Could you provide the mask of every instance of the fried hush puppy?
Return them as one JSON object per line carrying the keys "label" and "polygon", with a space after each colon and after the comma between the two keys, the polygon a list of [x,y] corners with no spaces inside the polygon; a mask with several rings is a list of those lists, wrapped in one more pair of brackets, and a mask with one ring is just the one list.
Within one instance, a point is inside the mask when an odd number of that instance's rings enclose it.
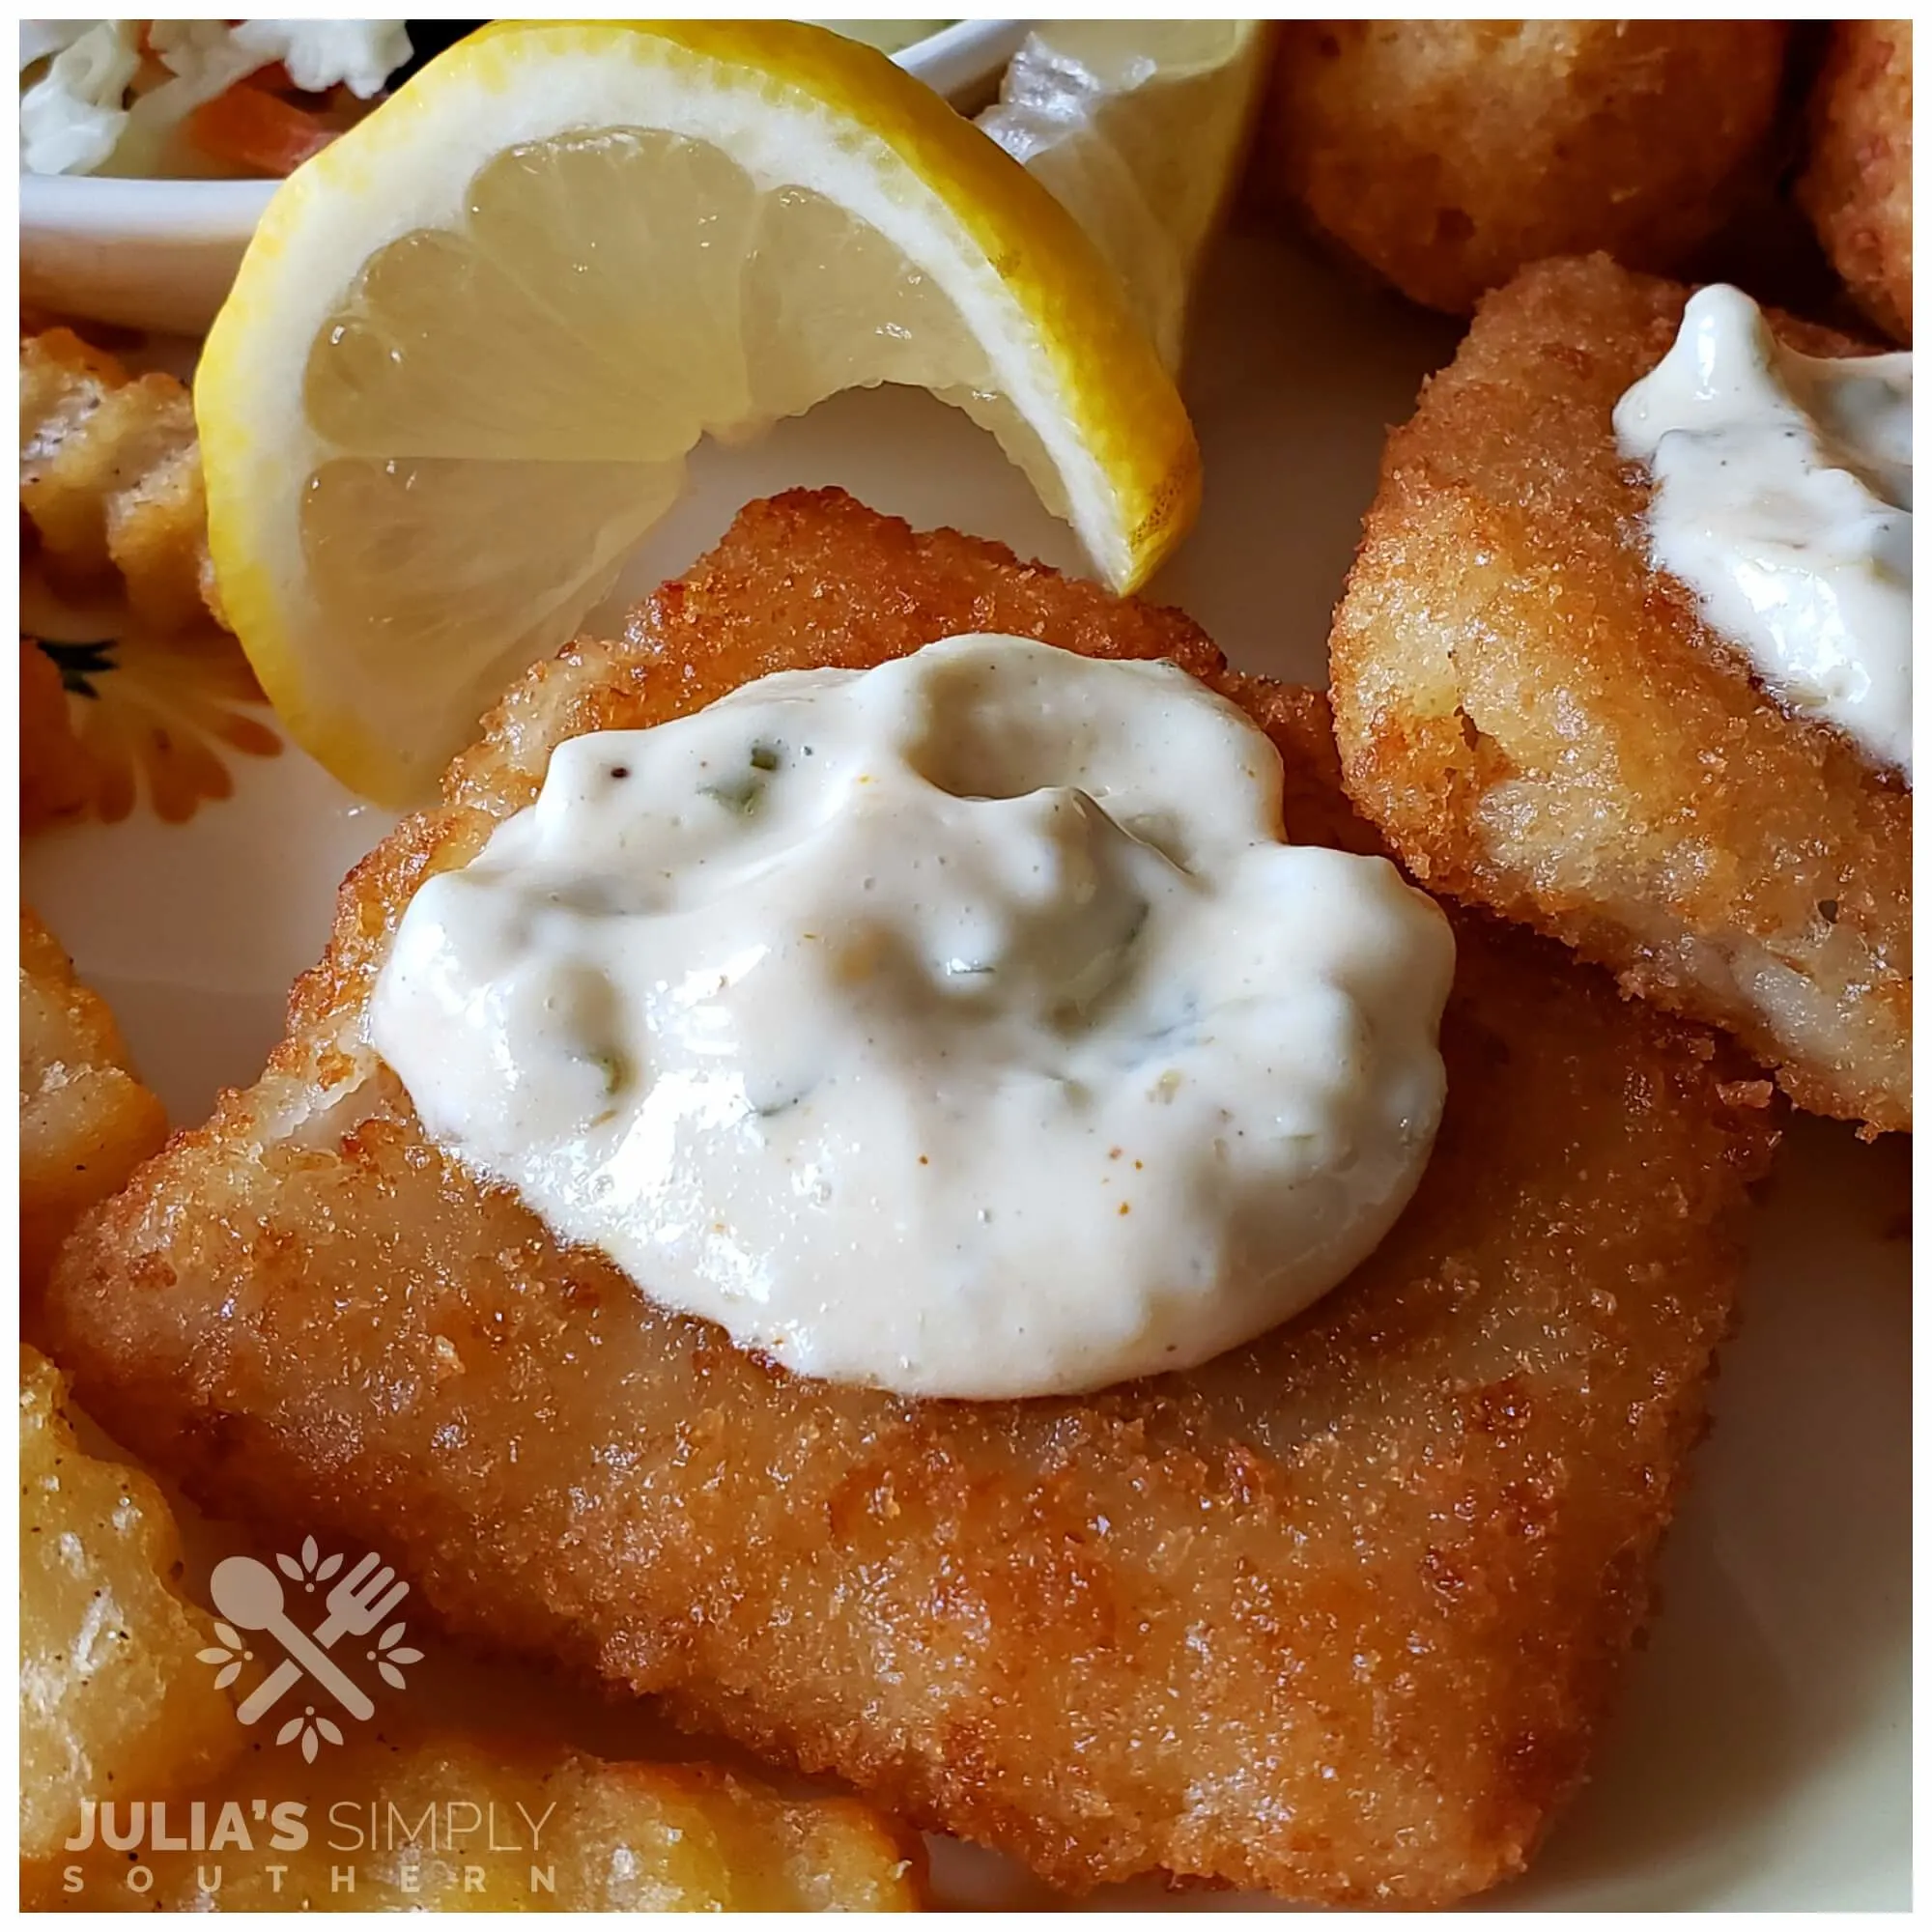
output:
{"label": "fried hush puppy", "polygon": [[[1650,567],[1645,525],[1648,480],[1617,454],[1611,421],[1616,401],[1672,344],[1689,291],[1595,258],[1541,264],[1485,301],[1454,363],[1426,385],[1417,414],[1388,441],[1380,484],[1331,635],[1331,693],[1348,793],[1424,885],[1549,933],[1616,972],[1627,991],[1735,1034],[1804,1107],[1889,1130],[1911,1127],[1911,792],[1827,724],[1788,714],[1755,683],[1747,655],[1705,625],[1689,587]],[[1830,332],[1773,317],[1779,337],[1811,355],[1852,354],[1855,345]]]}
{"label": "fried hush puppy", "polygon": [[160,1148],[167,1126],[161,1103],[134,1075],[113,1016],[101,999],[80,981],[67,954],[33,911],[20,907],[19,1014],[20,1112],[19,1144],[21,1292],[28,1326],[58,1245],[85,1208],[116,1190],[139,1162]]}
{"label": "fried hush puppy", "polygon": [[1261,161],[1263,185],[1419,303],[1466,314],[1481,295],[1543,256],[1601,249],[1646,268],[1671,268],[1721,223],[1776,114],[1788,29],[1777,22],[1386,20],[1286,22]]}
{"label": "fried hush puppy", "polygon": [[1281,750],[1290,838],[1375,849],[1340,795],[1321,696],[1236,676],[1186,618],[1110,596],[952,531],[919,535],[832,491],[754,503],[686,581],[662,588],[616,641],[580,641],[520,682],[447,777],[444,807],[409,820],[346,882],[329,953],[294,994],[290,1032],[255,1089],[231,1094],[70,1243],[52,1295],[61,1345],[124,1434],[223,1513],[370,1540],[402,1568],[455,1634],[572,1666],[786,1765],[838,1775],[899,1816],[1005,1849],[1069,1889],[1155,1870],[1333,1903],[1448,1903],[1518,1871],[1582,1769],[1620,1665],[1649,1608],[1651,1558],[1679,1489],[1740,1266],[1732,1216],[1775,1142],[1770,1094],[1707,1035],[1635,1004],[1544,942],[1464,914],[1443,1042],[1450,1097],[1432,1163],[1406,1216],[1358,1273],[1298,1320],[1199,1369],[1068,1400],[926,1402],[793,1377],[650,1300],[595,1251],[561,1246],[509,1190],[480,1183],[428,1139],[398,1084],[363,1044],[363,1010],[405,902],[428,872],[467,862],[499,819],[534,799],[552,749],[573,733],[657,724],[782,668],[874,665],[953,633],[1003,630],[1100,656],[1167,656],[1245,705]]}
{"label": "fried hush puppy", "polygon": [[1809,158],[1797,192],[1832,262],[1863,312],[1892,338],[1910,347],[1912,339],[1912,21],[1851,20],[1836,23],[1809,103]]}

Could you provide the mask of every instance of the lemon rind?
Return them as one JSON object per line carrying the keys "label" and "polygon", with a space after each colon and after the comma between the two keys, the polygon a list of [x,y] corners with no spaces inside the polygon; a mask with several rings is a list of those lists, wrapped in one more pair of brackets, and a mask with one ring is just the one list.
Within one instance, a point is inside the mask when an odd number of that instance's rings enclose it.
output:
{"label": "lemon rind", "polygon": [[[602,127],[657,128],[723,146],[763,190],[793,185],[825,194],[878,230],[939,284],[980,333],[995,381],[1040,438],[1067,491],[1070,523],[1106,579],[1122,591],[1145,582],[1190,525],[1199,500],[1199,458],[1186,412],[1089,239],[1042,186],[926,89],[868,48],[788,22],[507,22],[464,42],[291,179],[271,201],[205,350],[196,387],[213,554],[224,605],[267,692],[297,739],[355,789],[388,800],[413,788],[396,753],[373,738],[360,707],[335,691],[283,616],[298,605],[300,542],[289,475],[309,475],[329,452],[301,415],[308,347],[372,252],[404,233],[455,222],[473,173],[507,146]],[[284,420],[262,419],[263,397],[287,398]],[[433,171],[398,165],[412,151],[439,157]],[[281,529],[263,527],[265,504],[291,519]],[[546,86],[526,85],[531,60],[542,56]]]}

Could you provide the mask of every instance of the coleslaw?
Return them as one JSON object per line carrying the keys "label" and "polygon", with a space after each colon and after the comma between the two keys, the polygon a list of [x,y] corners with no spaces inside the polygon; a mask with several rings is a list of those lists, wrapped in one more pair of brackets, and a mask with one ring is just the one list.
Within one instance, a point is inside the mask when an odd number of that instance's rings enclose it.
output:
{"label": "coleslaw", "polygon": [[172,177],[286,175],[359,118],[412,57],[407,24],[400,20],[25,20],[20,25],[20,156],[23,173]]}

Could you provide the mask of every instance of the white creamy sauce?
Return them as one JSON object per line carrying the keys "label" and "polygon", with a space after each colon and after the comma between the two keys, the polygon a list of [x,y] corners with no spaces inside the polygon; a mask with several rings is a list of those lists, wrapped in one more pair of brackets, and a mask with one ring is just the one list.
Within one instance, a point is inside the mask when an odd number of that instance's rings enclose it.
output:
{"label": "white creamy sauce", "polygon": [[1655,483],[1648,519],[1653,562],[1690,586],[1711,627],[1747,653],[1764,685],[1789,708],[1834,724],[1876,763],[1911,776],[1912,382],[1910,354],[1815,359],[1778,344],[1755,302],[1734,288],[1715,284],[1690,298],[1674,347],[1619,401],[1614,419],[1619,450],[1649,467]]}
{"label": "white creamy sauce", "polygon": [[407,909],[371,1007],[371,1041],[404,1083],[428,1132],[478,1172],[510,1184],[556,1234],[602,1249],[657,1301],[706,1318],[800,1373],[932,1396],[992,1398],[1072,1392],[1202,1361],[1282,1321],[1342,1280],[1380,1240],[1423,1173],[1444,1098],[1437,1032],[1454,949],[1441,913],[1383,861],[1282,842],[1279,755],[1242,712],[1170,665],[1098,662],[1015,638],[965,636],[872,670],[781,672],[654,730],[589,733],[557,748],[536,805],[502,823],[472,864],[428,880]]}

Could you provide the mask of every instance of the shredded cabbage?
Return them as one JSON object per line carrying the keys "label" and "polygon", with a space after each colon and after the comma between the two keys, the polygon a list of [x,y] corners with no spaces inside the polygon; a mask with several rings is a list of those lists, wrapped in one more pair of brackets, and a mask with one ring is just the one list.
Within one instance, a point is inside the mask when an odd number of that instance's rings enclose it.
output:
{"label": "shredded cabbage", "polygon": [[[52,55],[47,73],[26,89],[21,98],[21,166],[26,172],[148,174],[160,171],[168,138],[187,116],[255,71],[281,61],[297,88],[318,94],[341,83],[359,99],[373,99],[412,53],[404,22],[377,20],[160,20],[153,21],[26,21],[21,23],[21,68]],[[141,64],[141,28],[169,77],[129,103],[126,97]]]}
{"label": "shredded cabbage", "polygon": [[298,89],[319,93],[340,83],[359,99],[370,99],[382,91],[389,75],[408,62],[412,52],[405,22],[377,20],[246,20],[236,25],[232,37],[237,44],[262,52],[266,61],[281,60]]}
{"label": "shredded cabbage", "polygon": [[105,23],[92,20],[56,21],[43,20],[22,20],[19,30],[19,67],[22,73],[28,67],[68,47],[89,31]]}
{"label": "shredded cabbage", "polygon": [[27,26],[43,30],[38,43],[45,52],[46,30],[74,29],[73,37],[54,52],[46,73],[24,91],[20,102],[21,165],[24,171],[43,174],[87,173],[101,165],[114,151],[129,119],[124,105],[127,91],[139,68],[138,21],[23,22],[22,59],[27,62]]}

